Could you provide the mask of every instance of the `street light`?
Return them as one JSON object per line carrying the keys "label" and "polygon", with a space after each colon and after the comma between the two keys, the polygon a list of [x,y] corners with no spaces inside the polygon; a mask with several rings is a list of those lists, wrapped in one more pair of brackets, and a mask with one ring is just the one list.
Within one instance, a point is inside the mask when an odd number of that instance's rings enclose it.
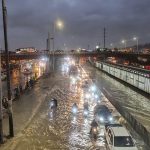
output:
{"label": "street light", "polygon": [[138,45],[139,41],[138,37],[133,37],[133,40],[137,42],[137,53],[139,53],[138,47],[139,43]]}
{"label": "street light", "polygon": [[56,27],[60,29],[63,29],[64,25],[64,24],[61,20],[57,20],[56,23]]}
{"label": "street light", "polygon": [[122,40],[121,42],[125,45],[125,51],[126,49],[126,40]]}
{"label": "street light", "polygon": [[53,73],[54,71],[54,58],[55,44],[55,32],[57,31],[55,31],[57,28],[61,30],[64,28],[64,23],[60,20],[58,20],[54,22],[53,25],[53,38],[51,38],[53,41]]}
{"label": "street light", "polygon": [[96,49],[99,49],[99,46],[97,44]]}

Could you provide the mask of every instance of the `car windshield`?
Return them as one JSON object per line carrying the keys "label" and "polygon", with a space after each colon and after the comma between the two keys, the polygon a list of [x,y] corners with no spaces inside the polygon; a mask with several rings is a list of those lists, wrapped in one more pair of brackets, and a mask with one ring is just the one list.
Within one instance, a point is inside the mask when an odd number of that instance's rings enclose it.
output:
{"label": "car windshield", "polygon": [[119,137],[115,137],[114,140],[114,146],[119,147],[133,147],[134,145],[132,138],[129,136],[117,136]]}

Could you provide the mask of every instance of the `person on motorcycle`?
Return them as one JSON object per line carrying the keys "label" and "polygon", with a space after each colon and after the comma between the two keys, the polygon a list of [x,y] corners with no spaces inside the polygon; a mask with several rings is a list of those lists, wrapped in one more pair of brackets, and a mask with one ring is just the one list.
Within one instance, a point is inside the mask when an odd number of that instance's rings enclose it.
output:
{"label": "person on motorcycle", "polygon": [[50,103],[52,109],[55,108],[57,108],[57,101],[54,97],[51,101],[51,105]]}
{"label": "person on motorcycle", "polygon": [[3,95],[2,102],[2,106],[6,109],[8,109],[8,105],[9,107],[8,103],[8,99],[4,96]]}
{"label": "person on motorcycle", "polygon": [[84,117],[87,117],[89,113],[89,107],[88,103],[84,103],[84,113],[83,111]]}
{"label": "person on motorcycle", "polygon": [[54,97],[54,101],[53,99],[56,109],[57,107],[57,101]]}
{"label": "person on motorcycle", "polygon": [[94,119],[91,124],[91,128],[90,133],[93,134],[92,132],[94,131],[96,133],[97,132],[98,124],[95,119]]}
{"label": "person on motorcycle", "polygon": [[98,127],[98,124],[95,119],[94,119],[91,124],[91,127]]}

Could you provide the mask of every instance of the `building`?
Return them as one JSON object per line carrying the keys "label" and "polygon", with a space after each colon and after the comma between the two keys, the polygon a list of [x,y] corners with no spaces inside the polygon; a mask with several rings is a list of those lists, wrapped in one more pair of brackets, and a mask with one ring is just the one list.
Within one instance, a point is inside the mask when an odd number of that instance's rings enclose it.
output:
{"label": "building", "polygon": [[25,48],[19,48],[15,50],[17,54],[18,53],[33,53],[37,52],[37,49],[33,47],[27,47]]}

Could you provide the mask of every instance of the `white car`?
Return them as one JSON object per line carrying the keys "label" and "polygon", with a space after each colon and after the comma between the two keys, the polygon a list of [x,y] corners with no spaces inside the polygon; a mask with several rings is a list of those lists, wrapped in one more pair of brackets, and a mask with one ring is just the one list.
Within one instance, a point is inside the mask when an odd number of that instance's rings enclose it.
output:
{"label": "white car", "polygon": [[107,144],[109,150],[138,150],[131,136],[126,129],[127,128],[125,128],[122,126],[118,124],[114,124],[106,126],[105,127],[105,133]]}

